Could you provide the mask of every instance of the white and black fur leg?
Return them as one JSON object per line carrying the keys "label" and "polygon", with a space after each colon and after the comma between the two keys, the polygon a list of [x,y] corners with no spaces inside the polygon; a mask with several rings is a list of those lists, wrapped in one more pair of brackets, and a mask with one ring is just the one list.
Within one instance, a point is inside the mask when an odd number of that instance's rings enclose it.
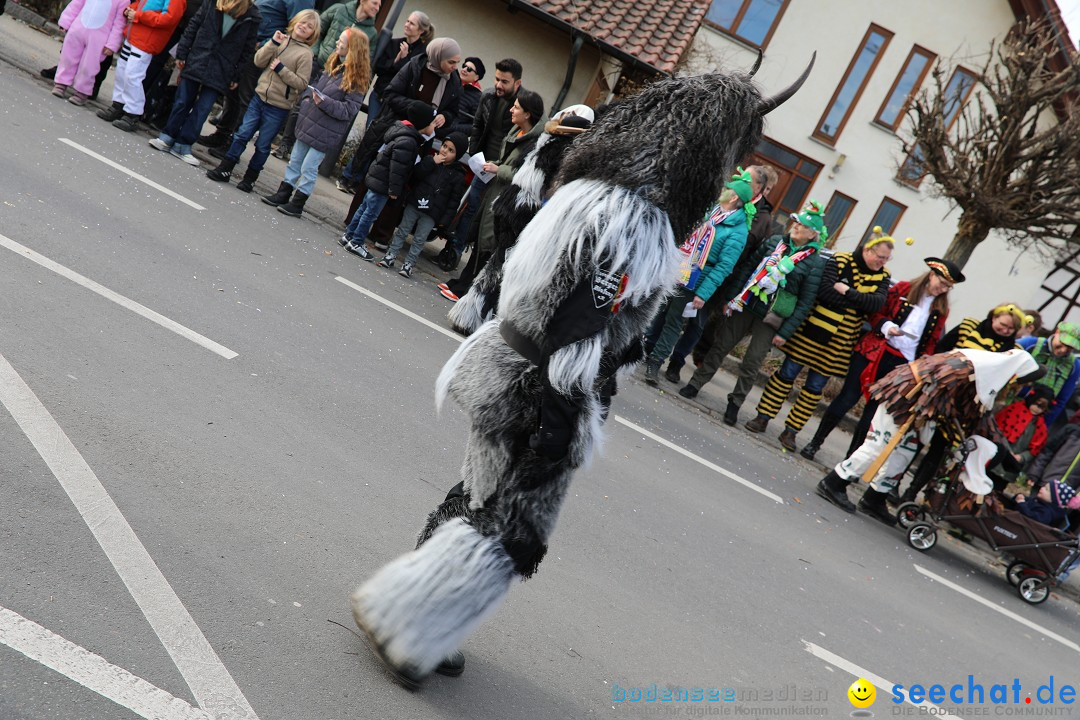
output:
{"label": "white and black fur leg", "polygon": [[486,265],[474,280],[468,291],[452,307],[447,315],[452,327],[455,331],[465,335],[472,335],[485,322],[494,315],[490,312],[484,315],[484,308],[488,301],[488,294],[491,289],[487,280],[488,268]]}
{"label": "white and black fur leg", "polygon": [[498,539],[483,535],[462,519],[455,519],[440,526],[423,545],[387,564],[353,593],[351,603],[355,621],[375,644],[381,657],[397,671],[410,677],[421,679],[429,675],[447,655],[460,648],[466,638],[500,606],[515,575],[513,562]]}

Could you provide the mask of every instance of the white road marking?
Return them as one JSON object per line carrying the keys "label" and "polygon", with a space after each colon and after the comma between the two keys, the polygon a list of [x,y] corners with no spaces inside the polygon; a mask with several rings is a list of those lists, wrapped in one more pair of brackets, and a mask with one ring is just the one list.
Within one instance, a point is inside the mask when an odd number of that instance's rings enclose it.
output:
{"label": "white road marking", "polygon": [[1037,624],[1026,618],[996,604],[916,564],[914,568],[921,574],[1011,619],[1036,631],[1076,652],[1080,652],[1080,645]]}
{"label": "white road marking", "polygon": [[[780,504],[784,504],[784,500],[779,496],[657,435],[618,415],[611,415],[614,420],[722,475],[731,479],[759,493]],[[461,336],[422,317],[340,276],[335,276],[336,280],[374,300],[415,320],[434,330],[443,334],[460,343],[464,341]]]}
{"label": "white road marking", "polygon": [[238,357],[237,353],[174,321],[126,297],[121,295],[9,238],[0,233],[0,245],[42,266],[163,327],[227,359]]}
{"label": "white road marking", "polygon": [[[879,676],[813,643],[802,640],[807,652],[832,665],[856,677],[861,678],[869,682],[879,689],[891,695],[894,683]],[[955,715],[949,714],[934,704],[927,702],[914,703],[908,700],[905,693],[905,703],[921,708],[925,708],[930,717],[958,720]]]}
{"label": "white road marking", "polygon": [[104,163],[183,203],[197,210],[205,210],[206,208],[190,200],[168,188],[157,183],[144,176],[126,168],[118,163],[95,152],[67,138],[59,138],[60,141],[91,157]]}
{"label": "white road marking", "polygon": [[234,720],[257,720],[257,716],[225,667],[99,480],[52,416],[7,360],[0,354],[0,404],[4,405],[51,470],[79,512],[187,683],[200,706],[215,718]]}
{"label": "white road marking", "polygon": [[109,663],[101,657],[55,634],[43,627],[6,608],[0,607],[0,643],[7,646],[148,720],[212,720],[211,716],[180,699],[119,667]]}
{"label": "white road marking", "polygon": [[759,493],[779,504],[784,504],[784,500],[779,496],[738,475],[727,470],[649,431],[618,415],[612,415],[614,420],[694,461]]}
{"label": "white road marking", "polygon": [[336,276],[335,279],[339,282],[384,305],[436,331],[445,335],[458,342],[463,342],[463,338],[459,335],[420,316],[399,305],[396,304],[360,286],[341,276]]}

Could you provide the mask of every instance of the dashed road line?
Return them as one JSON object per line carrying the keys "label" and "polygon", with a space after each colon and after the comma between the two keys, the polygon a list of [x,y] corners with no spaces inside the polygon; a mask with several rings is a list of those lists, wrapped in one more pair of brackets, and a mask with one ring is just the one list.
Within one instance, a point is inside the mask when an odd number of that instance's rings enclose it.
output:
{"label": "dashed road line", "polygon": [[[649,431],[619,415],[611,415],[613,420],[702,465],[707,468],[755,491],[777,503],[784,504],[784,500],[779,496],[742,477],[699,456]],[[449,337],[459,343],[465,341],[460,335],[434,323],[391,301],[340,276],[334,276],[337,281],[390,308],[428,327]]]}
{"label": "dashed road line", "polygon": [[49,412],[6,359],[0,354],[0,401],[20,427],[66,492],[187,683],[201,708],[220,720],[257,720],[257,716],[226,668],[96,475]]}
{"label": "dashed road line", "polygon": [[137,180],[197,210],[205,210],[206,208],[166,187],[107,158],[67,138],[59,138],[60,141],[81,152],[132,177]]}
{"label": "dashed road line", "polygon": [[921,574],[987,607],[1021,624],[1034,630],[1076,652],[1080,652],[1080,645],[1020,615],[998,605],[958,585],[943,577],[915,564],[914,568]]}
{"label": "dashed road line", "polygon": [[236,352],[118,293],[44,256],[12,239],[0,234],[0,247],[4,247],[29,260],[68,279],[85,288],[185,338],[226,359],[232,359],[238,356]]}
{"label": "dashed road line", "polygon": [[676,452],[724,476],[761,494],[779,504],[784,504],[784,500],[779,496],[738,475],[723,468],[653,433],[618,415],[613,415],[614,420]]}
{"label": "dashed road line", "polygon": [[0,606],[0,643],[47,667],[148,720],[213,720],[212,716],[125,670],[109,663],[103,658],[67,640],[11,610]]}
{"label": "dashed road line", "polygon": [[[802,640],[805,650],[820,659],[854,676],[868,681],[880,690],[891,694],[894,683],[831,652],[813,643]],[[935,718],[944,718],[948,720],[959,720],[956,716],[945,712],[940,707],[928,702],[913,703],[905,697],[905,703],[920,708],[924,708],[929,716]]]}

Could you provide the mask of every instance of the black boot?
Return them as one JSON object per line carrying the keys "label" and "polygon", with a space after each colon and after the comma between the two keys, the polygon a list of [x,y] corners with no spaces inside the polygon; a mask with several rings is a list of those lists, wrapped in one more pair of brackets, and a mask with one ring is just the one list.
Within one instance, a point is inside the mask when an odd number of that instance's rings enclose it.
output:
{"label": "black boot", "polygon": [[253,192],[253,187],[259,176],[261,170],[255,170],[249,167],[241,180],[237,185],[237,189],[247,193]]}
{"label": "black boot", "polygon": [[854,513],[856,508],[847,496],[846,489],[850,482],[840,477],[834,469],[816,485],[816,493],[821,497],[827,500],[846,512]]}
{"label": "black boot", "polygon": [[279,206],[288,202],[294,190],[293,186],[283,181],[275,193],[269,196],[263,197],[262,201],[268,205]]}
{"label": "black boot", "polygon": [[899,501],[900,504],[915,502],[919,489],[913,486],[909,486],[907,490],[900,496]]}
{"label": "black boot", "polygon": [[644,379],[647,384],[654,387],[658,385],[658,378],[660,367],[660,362],[651,359],[647,359],[645,365]]}
{"label": "black boot", "polygon": [[131,132],[137,129],[138,124],[140,120],[139,116],[134,115],[124,112],[122,112],[120,117],[112,122],[113,126],[126,132]]}
{"label": "black boot", "polygon": [[897,520],[889,511],[886,505],[887,492],[880,492],[869,486],[858,504],[858,509],[891,527],[897,525]]}
{"label": "black boot", "polygon": [[670,382],[677,384],[681,381],[680,373],[684,363],[680,363],[676,365],[675,361],[673,359],[668,362],[667,370],[665,370],[664,377]]}
{"label": "black boot", "polygon": [[113,102],[110,107],[99,110],[96,114],[98,117],[108,122],[113,122],[119,119],[123,114],[123,103]]}
{"label": "black boot", "polygon": [[823,416],[815,434],[810,442],[801,450],[800,454],[807,459],[813,460],[816,454],[820,449],[822,444],[835,427],[839,424],[841,418],[827,413]]}
{"label": "black boot", "polygon": [[723,417],[723,421],[726,425],[733,426],[737,425],[740,406],[733,404],[729,398]]}
{"label": "black boot", "polygon": [[216,168],[207,170],[206,175],[212,180],[220,182],[227,182],[231,176],[231,172],[236,165],[236,161],[225,157]]}
{"label": "black boot", "polygon": [[294,193],[291,200],[285,204],[278,205],[278,211],[292,217],[301,217],[304,206],[309,196],[297,190]]}
{"label": "black boot", "polygon": [[219,130],[209,135],[200,136],[197,141],[200,144],[208,148],[225,147],[230,139],[230,133],[223,133]]}

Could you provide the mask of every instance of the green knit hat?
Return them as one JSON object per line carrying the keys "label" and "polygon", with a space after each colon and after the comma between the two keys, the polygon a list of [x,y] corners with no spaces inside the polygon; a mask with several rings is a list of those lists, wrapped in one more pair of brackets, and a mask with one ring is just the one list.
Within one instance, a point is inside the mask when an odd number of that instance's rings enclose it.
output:
{"label": "green knit hat", "polygon": [[752,178],[750,172],[739,166],[729,182],[725,183],[725,187],[732,189],[739,198],[744,204],[748,204],[753,197],[752,182]]}
{"label": "green knit hat", "polygon": [[825,210],[821,203],[814,200],[810,200],[803,210],[792,217],[795,221],[817,232],[819,236],[819,240],[823,243],[828,239],[828,232],[824,222],[824,214]]}

